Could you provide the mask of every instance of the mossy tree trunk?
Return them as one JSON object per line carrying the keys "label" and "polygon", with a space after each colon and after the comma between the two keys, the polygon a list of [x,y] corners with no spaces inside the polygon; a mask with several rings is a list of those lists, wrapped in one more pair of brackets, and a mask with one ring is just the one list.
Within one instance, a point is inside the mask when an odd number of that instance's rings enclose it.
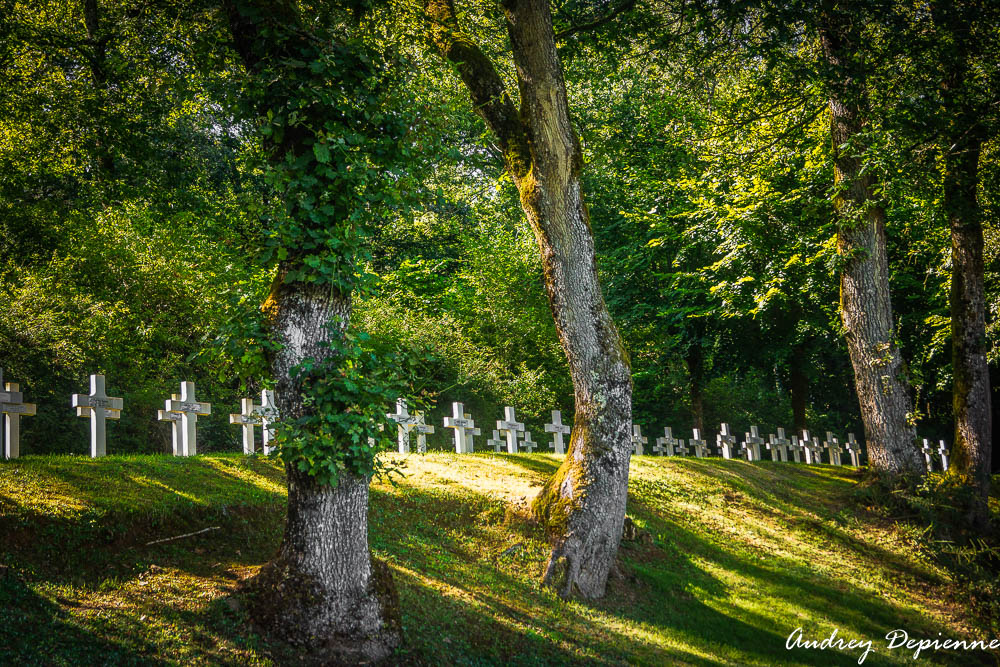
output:
{"label": "mossy tree trunk", "polygon": [[505,0],[502,4],[517,72],[520,106],[518,110],[488,57],[460,28],[452,0],[424,0],[429,35],[441,55],[454,65],[469,91],[475,108],[498,139],[507,167],[520,194],[522,207],[537,239],[549,303],[573,381],[575,396],[575,420],[567,459],[535,500],[534,511],[547,526],[553,544],[543,581],[558,588],[563,597],[577,594],[589,598],[603,597],[609,573],[615,564],[624,521],[630,451],[632,385],[629,364],[619,336],[605,305],[597,275],[594,243],[581,183],[582,153],[571,123],[561,63],[556,48],[547,0]]}
{"label": "mossy tree trunk", "polygon": [[834,203],[838,220],[838,253],[842,259],[840,315],[854,372],[865,433],[870,468],[879,474],[890,475],[921,472],[924,465],[916,443],[911,390],[896,338],[889,286],[885,228],[886,215],[874,192],[875,180],[871,170],[865,170],[861,155],[864,146],[857,145],[865,128],[868,107],[861,35],[862,12],[854,11],[850,3],[827,2],[821,10],[820,33],[830,92],[829,108],[834,162],[836,193]]}
{"label": "mossy tree trunk", "polygon": [[[323,484],[287,461],[288,505],[284,536],[277,555],[246,585],[253,622],[270,635],[306,649],[309,661],[321,664],[357,664],[383,660],[391,654],[401,639],[397,600],[388,568],[372,558],[367,542],[368,478],[343,473],[334,485]],[[304,401],[304,391],[292,370],[308,359],[319,363],[336,352],[327,343],[343,336],[351,317],[351,296],[328,285],[284,280],[288,270],[295,267],[295,249],[289,249],[290,259],[283,263],[263,309],[273,336],[282,347],[271,357],[271,370],[276,381],[275,398],[282,421],[294,421],[314,409]],[[299,20],[294,3],[232,1],[226,4],[234,45],[251,77],[266,72],[274,77],[276,64],[287,61],[292,69],[323,44]],[[325,110],[318,104],[301,112],[315,115],[314,122],[301,124],[299,130],[285,132],[279,142],[267,140],[270,157],[277,165],[313,149],[310,126],[322,127],[324,116],[337,110]],[[256,106],[259,115],[288,107],[281,98],[284,85],[269,85]],[[308,211],[290,204],[289,215],[308,215]],[[295,82],[296,71],[291,69],[287,79]]]}
{"label": "mossy tree trunk", "polygon": [[955,428],[951,468],[975,488],[975,501],[971,510],[970,522],[983,530],[989,523],[988,501],[992,463],[992,414],[990,381],[987,354],[983,216],[978,198],[979,164],[983,144],[988,137],[986,124],[991,111],[977,100],[968,83],[970,50],[974,50],[977,31],[971,29],[974,21],[983,20],[978,2],[955,2],[933,7],[935,23],[940,35],[943,60],[942,115],[945,125],[942,140],[943,166],[943,207],[950,227],[952,268],[950,299],[952,336],[953,402]]}

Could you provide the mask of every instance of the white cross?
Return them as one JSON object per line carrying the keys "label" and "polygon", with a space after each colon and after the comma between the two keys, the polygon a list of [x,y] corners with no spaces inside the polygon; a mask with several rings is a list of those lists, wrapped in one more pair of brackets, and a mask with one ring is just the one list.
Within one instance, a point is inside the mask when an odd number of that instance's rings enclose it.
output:
{"label": "white cross", "polygon": [[495,452],[501,452],[506,442],[500,438],[499,430],[493,430],[493,437],[487,441],[487,446],[494,448]]}
{"label": "white cross", "polygon": [[504,410],[505,416],[505,420],[498,420],[496,424],[499,431],[506,433],[507,447],[508,453],[517,453],[518,449],[518,432],[524,432],[524,424],[516,421],[515,411],[513,407],[505,406]]}
{"label": "white cross", "polygon": [[4,391],[0,393],[0,416],[2,420],[0,434],[3,445],[4,459],[15,459],[19,457],[20,416],[36,416],[36,404],[23,403],[23,396],[19,389],[19,383],[2,383],[2,371],[0,371],[0,387],[4,387]]}
{"label": "white cross", "polygon": [[841,454],[843,453],[843,449],[840,445],[838,439],[832,435],[832,432],[826,432],[826,439],[824,442],[831,465],[842,466]]}
{"label": "white cross", "polygon": [[856,467],[860,467],[860,455],[861,451],[860,444],[856,442],[855,437],[853,433],[849,433],[848,438],[847,449],[852,461],[852,466]]}
{"label": "white cross", "polygon": [[705,440],[700,438],[700,429],[696,428],[692,429],[694,437],[688,441],[692,447],[697,458],[704,458],[707,454],[706,450],[707,444]]}
{"label": "white cross", "polygon": [[426,435],[435,432],[435,426],[424,424],[424,416],[423,412],[417,411],[415,414],[416,421],[414,425],[414,430],[417,434],[417,451],[422,454],[426,453],[427,449]]}
{"label": "white cross", "polygon": [[554,453],[560,455],[565,454],[565,449],[563,440],[563,436],[571,434],[571,427],[562,423],[560,410],[551,410],[552,422],[544,425],[544,431],[553,434],[553,438],[549,448],[554,450]]}
{"label": "white cross", "polygon": [[[181,455],[181,446],[182,440],[180,428],[180,424],[182,418],[180,413],[174,413],[165,409],[157,411],[158,421],[171,421],[172,449],[173,455],[177,456]],[[171,398],[175,400],[179,400],[179,394],[172,394]]]}
{"label": "white cross", "polygon": [[669,427],[664,427],[664,436],[656,439],[654,447],[652,448],[653,452],[665,456],[671,456],[675,455],[675,448],[678,444],[678,440],[672,436],[672,429]]}
{"label": "white cross", "polygon": [[942,467],[942,471],[947,472],[949,465],[949,459],[948,459],[950,452],[944,440],[939,440],[939,445],[938,452],[941,458]]}
{"label": "white cross", "polygon": [[197,422],[198,416],[207,416],[211,414],[211,404],[200,402],[196,399],[195,383],[182,380],[181,385],[180,399],[168,399],[164,407],[167,411],[181,414],[181,456],[192,456],[197,454]]}
{"label": "white cross", "polygon": [[531,440],[531,431],[525,431],[523,439],[520,446],[529,453],[533,453],[534,448],[537,447],[537,443]]}
{"label": "white cross", "polygon": [[398,447],[399,454],[405,454],[410,452],[410,431],[413,430],[417,422],[416,417],[408,414],[406,398],[398,398],[396,408],[396,413],[387,413],[386,417],[397,423]]}
{"label": "white cross", "polygon": [[721,430],[717,437],[717,442],[723,458],[726,459],[732,459],[734,452],[734,446],[736,442],[736,438],[730,432],[728,423],[721,423]]}
{"label": "white cross", "polygon": [[641,456],[644,454],[643,445],[648,443],[648,437],[642,436],[641,431],[641,426],[637,424],[633,424],[632,430],[633,432],[631,440],[633,445],[633,455]]}
{"label": "white cross", "polygon": [[750,432],[745,434],[744,448],[747,454],[747,461],[758,461],[762,460],[760,446],[765,443],[764,439],[759,436],[758,427],[751,424]]}
{"label": "white cross", "polygon": [[677,439],[675,447],[675,455],[680,456],[688,456],[690,452],[686,443],[684,439]]}
{"label": "white cross", "polygon": [[468,445],[467,453],[473,453],[474,449],[474,436],[478,436],[481,435],[481,429],[477,427],[474,427],[474,422],[470,413],[464,413],[465,420],[468,420],[471,426],[466,427],[467,441],[467,447]]}
{"label": "white cross", "polygon": [[808,465],[815,464],[816,462],[809,431],[804,429],[802,432],[801,440],[806,464]]}
{"label": "white cross", "polygon": [[71,407],[76,408],[77,417],[90,417],[91,434],[90,453],[93,458],[106,456],[106,419],[119,419],[123,406],[123,399],[108,397],[106,391],[105,376],[96,374],[90,376],[90,394],[74,394],[71,398]]}
{"label": "white cross", "polygon": [[927,472],[933,472],[933,449],[926,438],[922,440],[923,446],[921,451],[924,453]]}
{"label": "white cross", "polygon": [[[254,403],[252,398],[241,398],[241,412],[236,414],[229,414],[229,423],[241,425],[242,429],[243,451],[245,455],[252,455],[256,452],[254,427],[263,425],[263,419],[261,413],[261,406]],[[175,423],[175,434],[179,432],[179,424]],[[175,435],[175,455],[177,448]],[[179,399],[175,394],[172,398]],[[179,413],[166,413],[176,415]]]}
{"label": "white cross", "polygon": [[[822,464],[822,460],[820,440],[818,436],[813,436],[810,441],[804,441],[806,456],[806,463],[808,464],[817,465]],[[805,435],[807,432],[803,431]]]}
{"label": "white cross", "polygon": [[272,449],[270,445],[271,440],[275,438],[275,432],[273,423],[279,420],[279,414],[273,391],[264,389],[261,393],[260,413],[262,418],[262,450],[265,455],[270,454]]}
{"label": "white cross", "polygon": [[465,418],[464,408],[463,404],[459,402],[453,402],[452,406],[453,410],[453,416],[444,418],[443,423],[444,427],[454,429],[454,436],[456,451],[458,453],[468,453],[472,450],[467,439],[468,431],[475,426],[473,420]]}
{"label": "white cross", "polygon": [[801,454],[803,450],[802,446],[799,442],[798,436],[792,435],[790,444],[788,448],[791,453],[795,463],[801,463]]}
{"label": "white cross", "polygon": [[777,438],[773,433],[769,435],[769,442],[767,446],[771,451],[771,456],[773,461],[787,462],[789,458],[788,453],[788,449],[789,441],[786,437],[784,429],[779,426]]}

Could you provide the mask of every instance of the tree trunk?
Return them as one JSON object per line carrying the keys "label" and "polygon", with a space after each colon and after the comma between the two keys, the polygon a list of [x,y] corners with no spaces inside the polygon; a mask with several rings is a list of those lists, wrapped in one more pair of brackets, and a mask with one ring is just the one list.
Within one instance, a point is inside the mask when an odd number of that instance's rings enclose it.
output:
{"label": "tree trunk", "polygon": [[851,145],[858,141],[868,109],[863,64],[857,61],[863,49],[860,43],[860,15],[841,5],[823,12],[820,32],[824,54],[829,71],[831,134],[837,192],[834,203],[838,220],[838,253],[842,258],[840,312],[853,368],[865,432],[870,468],[881,474],[919,473],[924,469],[912,420],[913,403],[904,365],[896,342],[889,288],[885,230],[886,217],[873,192],[875,181],[870,170],[863,170],[860,147]]}
{"label": "tree trunk", "polygon": [[704,402],[703,398],[704,376],[704,353],[702,347],[702,337],[689,344],[686,357],[689,380],[689,395],[693,427],[704,433]]}
{"label": "tree trunk", "polygon": [[[320,664],[356,664],[383,660],[393,653],[401,638],[398,603],[388,568],[370,555],[367,539],[368,479],[342,473],[335,486],[320,483],[287,460],[288,508],[283,541],[274,560],[264,565],[257,576],[245,584],[252,621],[268,634],[307,650],[309,662]],[[292,369],[309,359],[319,362],[337,353],[325,344],[343,335],[350,321],[352,295],[334,290],[331,285],[283,280],[295,260],[290,258],[280,269],[263,309],[274,338],[282,347],[271,357],[271,370],[276,381],[275,398],[281,421],[294,421],[315,409],[305,403],[299,378],[292,377]],[[268,4],[264,7],[227,6],[235,46],[251,75],[289,56],[302,59],[315,52],[322,40],[312,39],[299,21],[293,4]],[[313,150],[307,124],[297,132],[287,132],[279,145],[269,145],[271,159],[281,165],[287,153],[298,154]],[[283,100],[269,97],[282,87],[271,87],[257,110],[261,115],[285,105]],[[325,110],[313,108],[316,124],[321,126]]]}
{"label": "tree trunk", "polygon": [[950,227],[952,267],[950,300],[952,336],[953,402],[955,429],[951,469],[966,479],[975,491],[975,499],[969,521],[979,529],[987,528],[989,521],[988,501],[992,463],[992,408],[985,322],[986,304],[984,281],[984,243],[982,213],[977,195],[981,149],[987,135],[981,119],[990,112],[977,106],[966,88],[972,37],[969,27],[974,20],[975,5],[950,4],[934,8],[935,22],[943,37],[945,79],[942,88],[946,129],[944,134],[943,207]]}
{"label": "tree trunk", "polygon": [[805,342],[792,344],[789,374],[789,384],[791,403],[793,415],[793,428],[795,433],[800,433],[807,428],[806,417],[806,412],[808,401],[808,376],[805,371],[807,360]]}
{"label": "tree trunk", "polygon": [[425,0],[431,38],[443,56],[457,67],[478,111],[497,136],[527,218],[534,231],[540,251],[549,302],[574,385],[575,421],[567,459],[533,502],[536,515],[546,524],[553,547],[544,574],[544,583],[556,586],[564,597],[577,593],[586,598],[603,597],[608,576],[615,564],[624,520],[631,441],[631,377],[628,359],[604,301],[597,275],[594,243],[580,178],[583,157],[571,123],[561,64],[556,49],[549,6],[545,0],[510,0],[503,3],[517,74],[522,109],[518,113],[491,63],[474,43],[460,31],[451,0]]}

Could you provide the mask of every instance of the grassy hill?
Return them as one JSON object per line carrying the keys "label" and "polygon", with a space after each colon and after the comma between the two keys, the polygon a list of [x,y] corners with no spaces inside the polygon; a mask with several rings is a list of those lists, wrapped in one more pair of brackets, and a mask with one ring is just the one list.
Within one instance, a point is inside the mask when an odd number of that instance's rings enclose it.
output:
{"label": "grassy hill", "polygon": [[[848,468],[696,459],[633,457],[628,512],[650,538],[623,543],[624,579],[614,581],[606,599],[595,603],[565,602],[537,583],[548,551],[541,530],[527,519],[527,501],[559,463],[553,455],[437,454],[391,458],[405,466],[397,486],[378,481],[372,487],[371,546],[391,565],[400,595],[406,639],[397,663],[439,665],[608,663],[768,665],[791,664],[855,665],[864,649],[843,652],[785,648],[787,636],[799,626],[807,638],[823,639],[836,627],[839,638],[876,640],[864,665],[913,664],[912,650],[885,648],[885,633],[901,627],[913,637],[969,637],[965,611],[947,574],[922,551],[917,530],[886,523],[848,503],[858,473]],[[270,557],[280,540],[285,498],[281,468],[272,461],[233,455],[215,455],[187,459],[147,456],[102,458],[30,457],[0,465],[0,664],[285,664],[298,660],[286,647],[267,645],[248,625],[234,587]],[[993,664],[995,656],[942,652],[921,655],[921,661]],[[207,528],[212,530],[179,540],[147,543]]]}

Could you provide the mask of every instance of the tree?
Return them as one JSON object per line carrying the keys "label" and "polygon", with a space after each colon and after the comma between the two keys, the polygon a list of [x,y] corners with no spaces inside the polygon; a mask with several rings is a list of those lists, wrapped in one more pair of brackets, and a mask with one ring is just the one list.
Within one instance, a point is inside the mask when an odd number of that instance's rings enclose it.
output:
{"label": "tree", "polygon": [[376,462],[367,438],[374,434],[374,418],[389,397],[367,394],[361,385],[378,384],[378,376],[358,372],[365,362],[348,332],[352,292],[358,285],[363,238],[359,230],[385,195],[377,167],[389,168],[397,157],[405,120],[380,107],[378,89],[384,85],[374,52],[343,34],[314,25],[337,26],[333,15],[310,25],[301,20],[294,2],[260,2],[235,0],[225,3],[234,46],[247,71],[246,99],[259,120],[274,181],[285,204],[284,217],[274,221],[272,251],[279,263],[271,292],[262,309],[276,345],[270,359],[281,423],[278,436],[288,480],[288,511],[283,541],[277,554],[248,585],[253,621],[275,636],[308,649],[315,660],[363,663],[386,658],[401,640],[397,603],[388,567],[371,556],[367,539],[368,487]]}
{"label": "tree", "polygon": [[561,63],[558,55],[549,6],[545,0],[507,0],[502,4],[520,95],[520,110],[516,106],[492,63],[470,36],[461,30],[452,0],[424,0],[427,31],[439,54],[457,69],[477,111],[497,139],[509,174],[518,189],[523,210],[535,234],[542,260],[545,286],[560,342],[567,358],[575,394],[575,426],[566,460],[533,502],[536,514],[546,523],[552,544],[543,582],[558,586],[562,596],[602,597],[615,562],[624,522],[630,449],[632,383],[628,359],[603,298],[597,274],[593,239],[581,181],[581,148],[572,126]]}
{"label": "tree", "polygon": [[850,4],[827,2],[819,9],[818,27],[826,69],[825,77],[829,89],[830,129],[833,151],[836,190],[834,204],[838,221],[838,250],[843,262],[841,277],[841,319],[855,375],[855,382],[865,428],[869,464],[873,470],[885,474],[918,473],[924,468],[917,449],[913,415],[913,401],[903,361],[895,336],[889,285],[885,210],[877,201],[875,176],[864,164],[864,133],[869,114],[865,58],[862,30],[865,13]]}

